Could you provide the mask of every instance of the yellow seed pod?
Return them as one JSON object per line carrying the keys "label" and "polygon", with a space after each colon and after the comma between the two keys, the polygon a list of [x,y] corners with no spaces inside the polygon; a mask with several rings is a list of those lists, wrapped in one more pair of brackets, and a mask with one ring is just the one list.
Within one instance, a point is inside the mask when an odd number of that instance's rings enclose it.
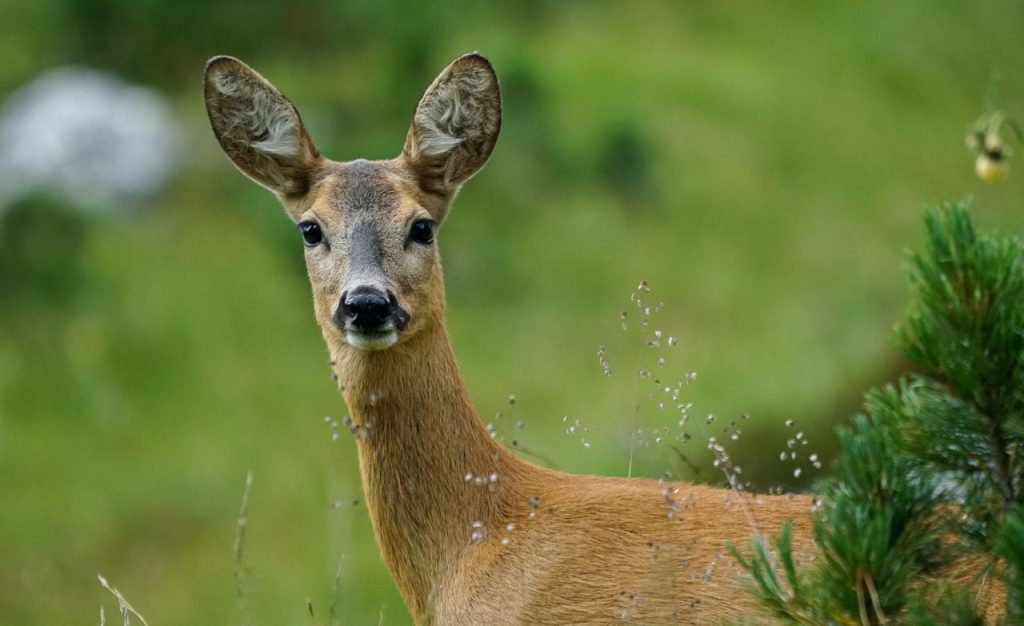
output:
{"label": "yellow seed pod", "polygon": [[1009,165],[1008,161],[1005,157],[1001,158],[992,156],[983,152],[977,156],[975,164],[977,176],[984,181],[990,183],[1000,182],[1006,179],[1009,173]]}

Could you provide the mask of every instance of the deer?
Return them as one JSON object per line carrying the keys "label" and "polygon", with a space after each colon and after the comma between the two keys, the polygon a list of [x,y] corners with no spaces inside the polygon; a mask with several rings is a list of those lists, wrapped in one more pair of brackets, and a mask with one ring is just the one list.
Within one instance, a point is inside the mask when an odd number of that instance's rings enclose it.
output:
{"label": "deer", "polygon": [[774,533],[790,519],[797,551],[810,552],[812,498],[807,495],[749,495],[729,488],[647,479],[573,475],[527,462],[498,443],[485,428],[467,393],[445,326],[445,290],[437,242],[439,231],[462,185],[485,165],[494,149],[501,128],[502,105],[498,80],[490,61],[475,52],[454,59],[427,88],[417,105],[400,154],[391,160],[332,161],[321,155],[293,103],[251,67],[228,55],[211,58],[204,72],[204,96],[211,126],[222,150],[243,174],[274,193],[301,235],[316,319],[329,352],[333,373],[350,413],[366,505],[381,554],[416,625],[709,624],[740,616],[756,602],[726,545],[746,545],[753,533]]}

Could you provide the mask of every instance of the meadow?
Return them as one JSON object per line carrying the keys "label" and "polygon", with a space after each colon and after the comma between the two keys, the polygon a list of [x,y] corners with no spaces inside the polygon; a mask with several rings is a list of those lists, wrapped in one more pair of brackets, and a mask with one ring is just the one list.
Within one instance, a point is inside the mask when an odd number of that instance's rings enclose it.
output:
{"label": "meadow", "polygon": [[[835,446],[833,428],[857,412],[861,392],[906,368],[889,339],[908,297],[901,269],[906,248],[919,243],[922,205],[972,195],[984,228],[1024,232],[1022,171],[997,186],[978,181],[963,141],[964,128],[984,110],[998,74],[996,104],[1024,118],[1023,5],[1010,1],[760,5],[530,1],[513,4],[369,2],[222,3],[103,0],[0,0],[0,98],[55,64],[88,64],[162,91],[183,124],[184,164],[165,191],[131,208],[86,207],[43,191],[0,208],[0,624],[97,623],[101,603],[110,619],[117,605],[95,578],[101,572],[156,626],[226,623],[308,624],[307,597],[323,620],[335,596],[339,624],[411,623],[377,551],[364,509],[353,444],[346,432],[336,439],[324,416],[345,416],[312,313],[299,236],[271,195],[244,179],[218,150],[204,113],[200,77],[206,58],[219,53],[238,55],[294,100],[325,154],[335,159],[388,158],[399,152],[418,95],[441,68],[459,53],[478,49],[493,62],[502,81],[505,119],[497,148],[488,166],[465,187],[438,236],[446,270],[449,332],[480,415],[531,460],[579,473],[676,477],[721,484],[705,442],[735,421],[743,433],[727,447],[755,488],[805,489],[826,470]],[[648,396],[652,376],[687,381],[682,398],[692,404],[689,443],[678,441],[677,417]],[[648,304],[664,303],[650,324],[667,338],[661,349],[648,348],[630,297],[644,280]],[[233,549],[245,476],[252,475],[240,597]],[[797,462],[778,460],[795,431],[809,440]]]}

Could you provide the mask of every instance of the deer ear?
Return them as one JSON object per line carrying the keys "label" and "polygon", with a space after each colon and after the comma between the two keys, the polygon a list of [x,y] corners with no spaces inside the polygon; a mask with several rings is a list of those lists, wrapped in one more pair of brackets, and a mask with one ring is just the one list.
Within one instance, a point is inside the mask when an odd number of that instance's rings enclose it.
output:
{"label": "deer ear", "polygon": [[501,120],[501,102],[498,81],[490,62],[476,52],[457,57],[432,83],[418,103],[403,151],[403,156],[416,172],[424,188],[450,195],[486,163],[494,147],[499,133]]}
{"label": "deer ear", "polygon": [[271,84],[247,65],[232,57],[218,56],[207,62],[204,79],[204,93],[207,110],[213,131],[224,152],[245,175],[279,195],[304,194],[308,189],[313,170],[320,160],[320,154],[304,126],[294,105]]}

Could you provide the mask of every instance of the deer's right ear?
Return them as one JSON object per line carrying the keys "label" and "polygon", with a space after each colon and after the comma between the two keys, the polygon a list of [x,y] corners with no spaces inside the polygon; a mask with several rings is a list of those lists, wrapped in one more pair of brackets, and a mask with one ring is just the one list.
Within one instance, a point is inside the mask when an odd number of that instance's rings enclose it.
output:
{"label": "deer's right ear", "polygon": [[319,152],[304,126],[294,105],[270,83],[247,65],[231,57],[219,56],[211,59],[206,66],[204,81],[204,93],[207,110],[213,131],[224,152],[243,173],[258,183],[280,195],[297,195],[307,192],[316,166],[321,159]]}

